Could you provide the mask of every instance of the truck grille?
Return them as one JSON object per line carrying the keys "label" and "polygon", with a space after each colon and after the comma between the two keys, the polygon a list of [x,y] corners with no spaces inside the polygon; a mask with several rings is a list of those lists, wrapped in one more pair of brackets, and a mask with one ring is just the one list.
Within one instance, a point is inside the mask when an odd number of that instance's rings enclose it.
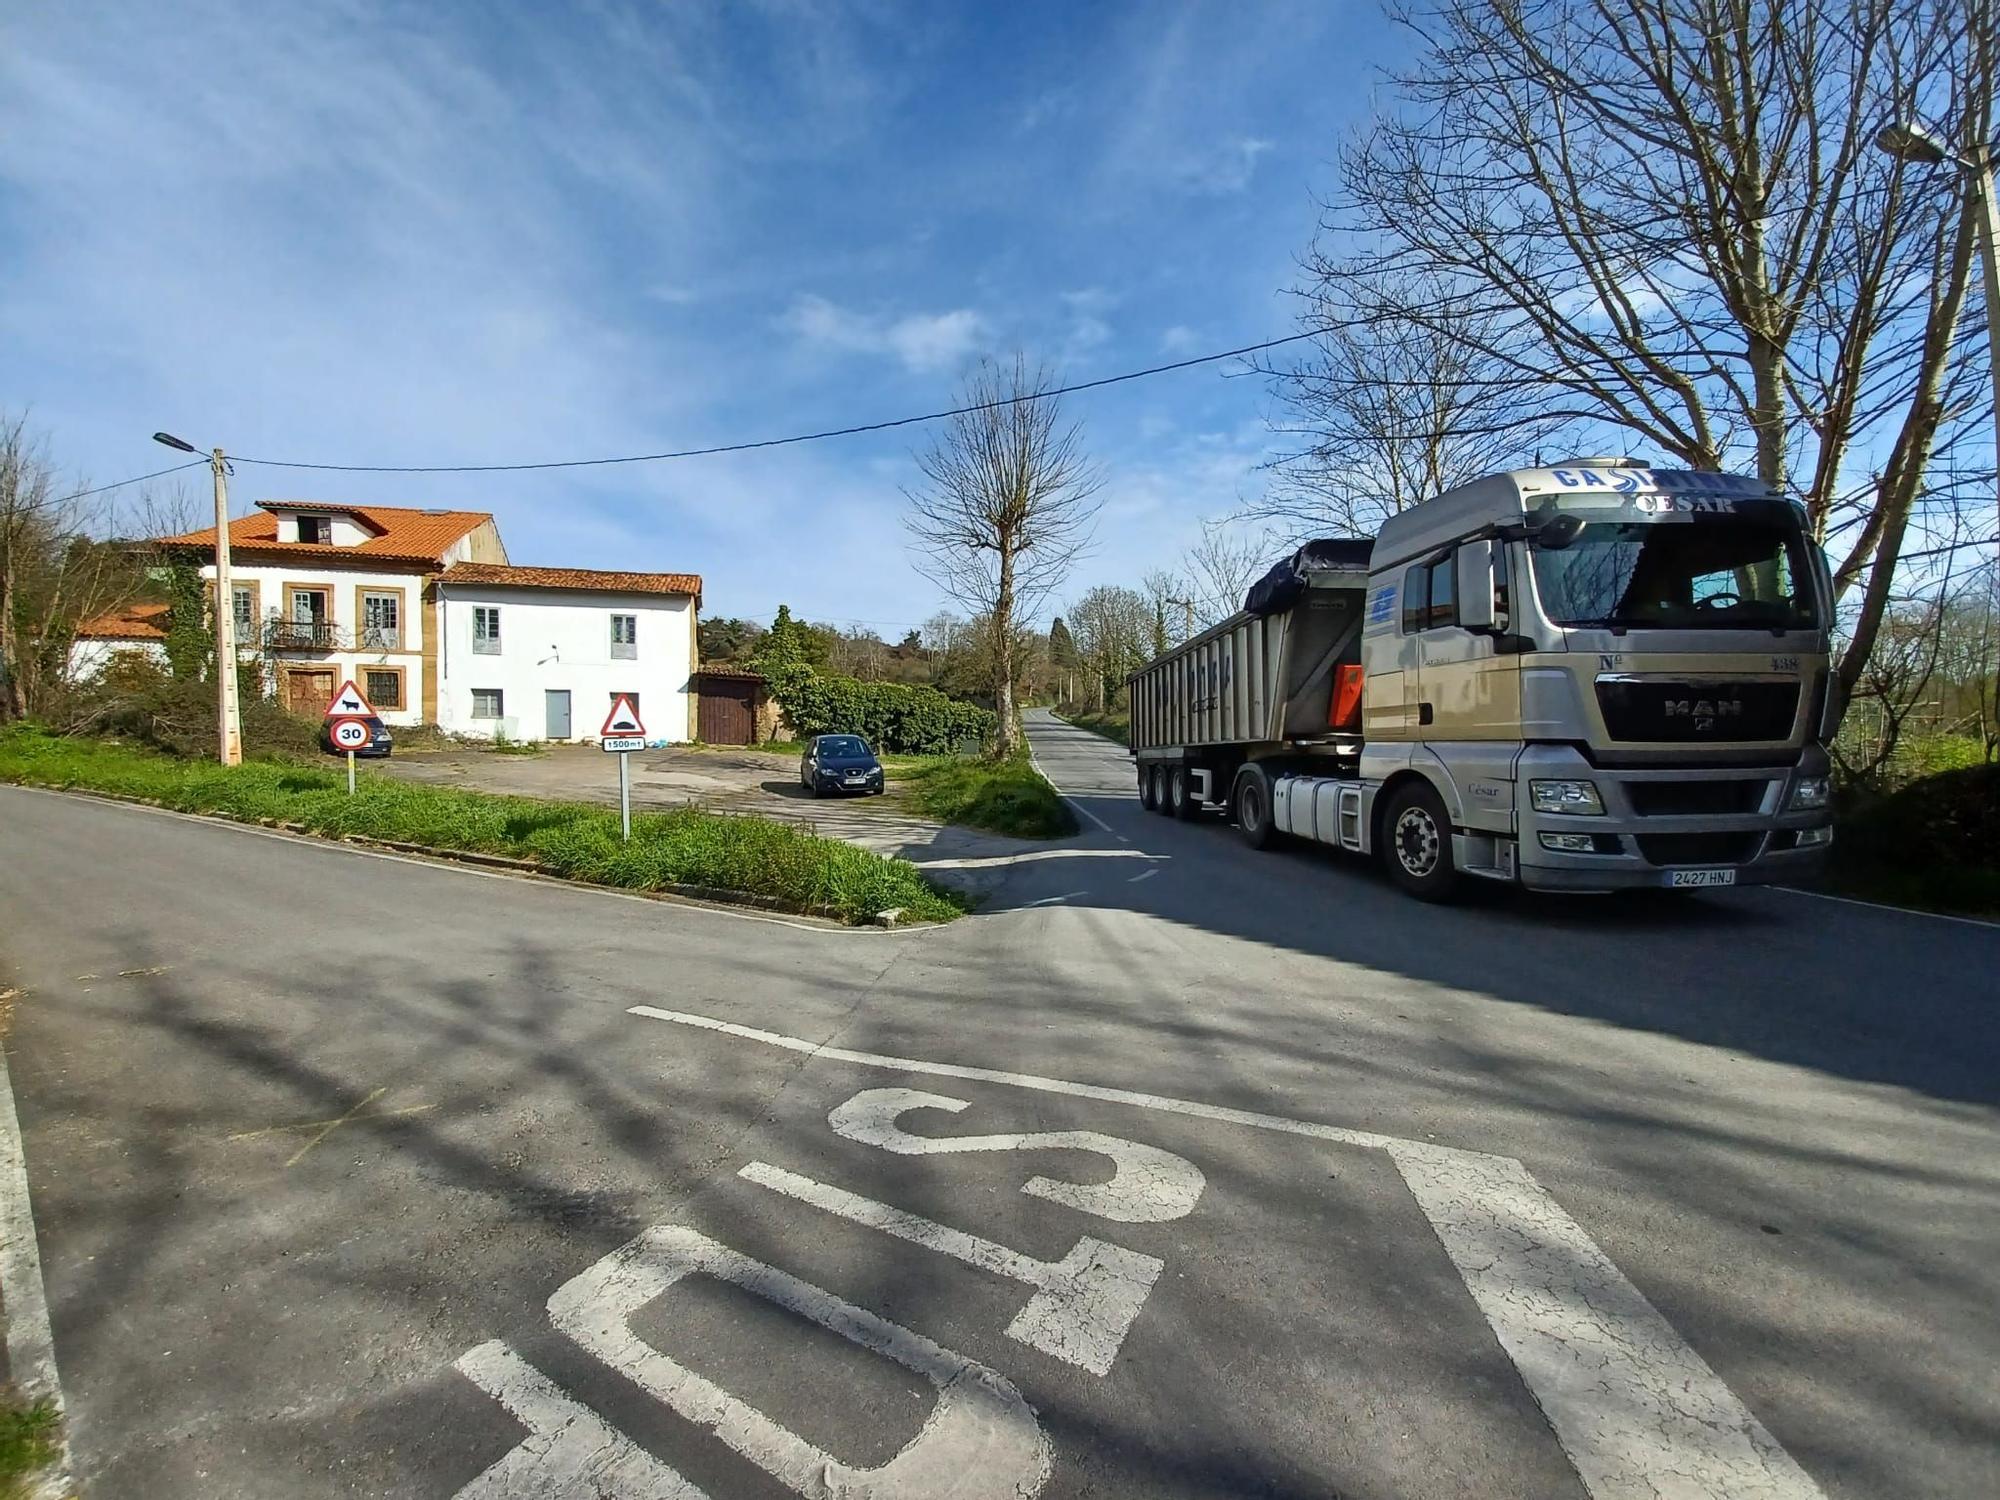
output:
{"label": "truck grille", "polygon": [[1722,743],[1787,739],[1795,721],[1799,695],[1798,681],[1601,679],[1594,685],[1609,735],[1615,740],[1674,743]]}
{"label": "truck grille", "polygon": [[1765,836],[1761,831],[1704,833],[1640,834],[1635,836],[1640,853],[1651,864],[1657,866],[1707,865],[1733,865],[1745,863],[1756,855]]}
{"label": "truck grille", "polygon": [[1731,815],[1754,814],[1760,810],[1769,780],[1634,781],[1626,783],[1625,790],[1634,812],[1641,816]]}

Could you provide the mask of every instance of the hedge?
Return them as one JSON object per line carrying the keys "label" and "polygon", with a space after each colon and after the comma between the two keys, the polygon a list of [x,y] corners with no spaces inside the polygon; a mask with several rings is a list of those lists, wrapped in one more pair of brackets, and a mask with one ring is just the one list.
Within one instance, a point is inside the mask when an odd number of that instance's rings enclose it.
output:
{"label": "hedge", "polygon": [[955,753],[966,741],[985,743],[998,727],[996,714],[977,705],[950,697],[932,687],[893,683],[871,683],[820,673],[801,667],[770,674],[773,695],[800,739],[826,733],[858,733],[879,751],[919,754]]}

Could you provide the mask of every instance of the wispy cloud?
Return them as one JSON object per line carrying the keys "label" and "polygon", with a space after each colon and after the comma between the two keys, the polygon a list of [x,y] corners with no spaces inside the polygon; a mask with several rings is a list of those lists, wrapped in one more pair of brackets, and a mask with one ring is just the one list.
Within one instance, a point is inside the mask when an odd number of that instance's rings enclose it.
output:
{"label": "wispy cloud", "polygon": [[816,294],[801,294],[783,316],[780,323],[801,340],[847,352],[893,356],[915,374],[955,369],[987,344],[989,329],[986,318],[967,307],[932,314],[912,314],[890,319],[859,313]]}
{"label": "wispy cloud", "polygon": [[1255,174],[1258,160],[1274,148],[1274,141],[1252,137],[1236,137],[1216,144],[1210,149],[1184,157],[1173,168],[1173,176],[1187,190],[1198,194],[1219,195],[1240,193],[1248,188]]}

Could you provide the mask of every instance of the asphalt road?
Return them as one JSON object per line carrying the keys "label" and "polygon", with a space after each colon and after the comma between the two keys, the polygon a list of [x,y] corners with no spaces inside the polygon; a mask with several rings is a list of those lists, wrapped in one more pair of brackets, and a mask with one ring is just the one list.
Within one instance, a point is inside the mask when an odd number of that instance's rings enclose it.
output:
{"label": "asphalt road", "polygon": [[2000,1077],[1992,928],[1766,891],[1661,903],[1482,898],[1448,912],[1409,903],[1359,864],[1313,851],[1254,854],[1224,829],[1142,814],[1121,752],[1079,731],[1037,719],[1036,754],[1087,815],[1087,833],[1015,862],[987,912],[937,931],[841,932],[502,877],[41,793],[0,788],[0,959],[19,988],[8,1046],[78,1470],[90,1495],[1119,1496],[1952,1496],[2000,1493]]}

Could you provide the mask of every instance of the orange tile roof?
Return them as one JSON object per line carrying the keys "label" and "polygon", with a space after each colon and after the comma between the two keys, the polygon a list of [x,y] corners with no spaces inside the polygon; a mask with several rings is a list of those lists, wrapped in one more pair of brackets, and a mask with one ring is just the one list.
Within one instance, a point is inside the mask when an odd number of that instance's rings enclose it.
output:
{"label": "orange tile roof", "polygon": [[[444,551],[481,525],[492,520],[491,513],[334,504],[303,502],[268,502],[284,508],[354,515],[377,530],[378,534],[354,545],[312,544],[277,540],[277,517],[268,511],[230,521],[230,548],[279,553],[285,556],[329,560],[367,559],[444,566]],[[162,539],[161,545],[212,549],[216,541],[213,526],[202,530]]]}
{"label": "orange tile roof", "polygon": [[700,595],[702,588],[701,576],[689,574],[592,570],[583,569],[538,567],[463,562],[450,565],[441,576],[441,582],[575,590],[596,590],[641,593]]}
{"label": "orange tile roof", "polygon": [[100,639],[164,640],[170,604],[163,602],[133,604],[86,621],[77,627],[76,634],[79,638]]}

